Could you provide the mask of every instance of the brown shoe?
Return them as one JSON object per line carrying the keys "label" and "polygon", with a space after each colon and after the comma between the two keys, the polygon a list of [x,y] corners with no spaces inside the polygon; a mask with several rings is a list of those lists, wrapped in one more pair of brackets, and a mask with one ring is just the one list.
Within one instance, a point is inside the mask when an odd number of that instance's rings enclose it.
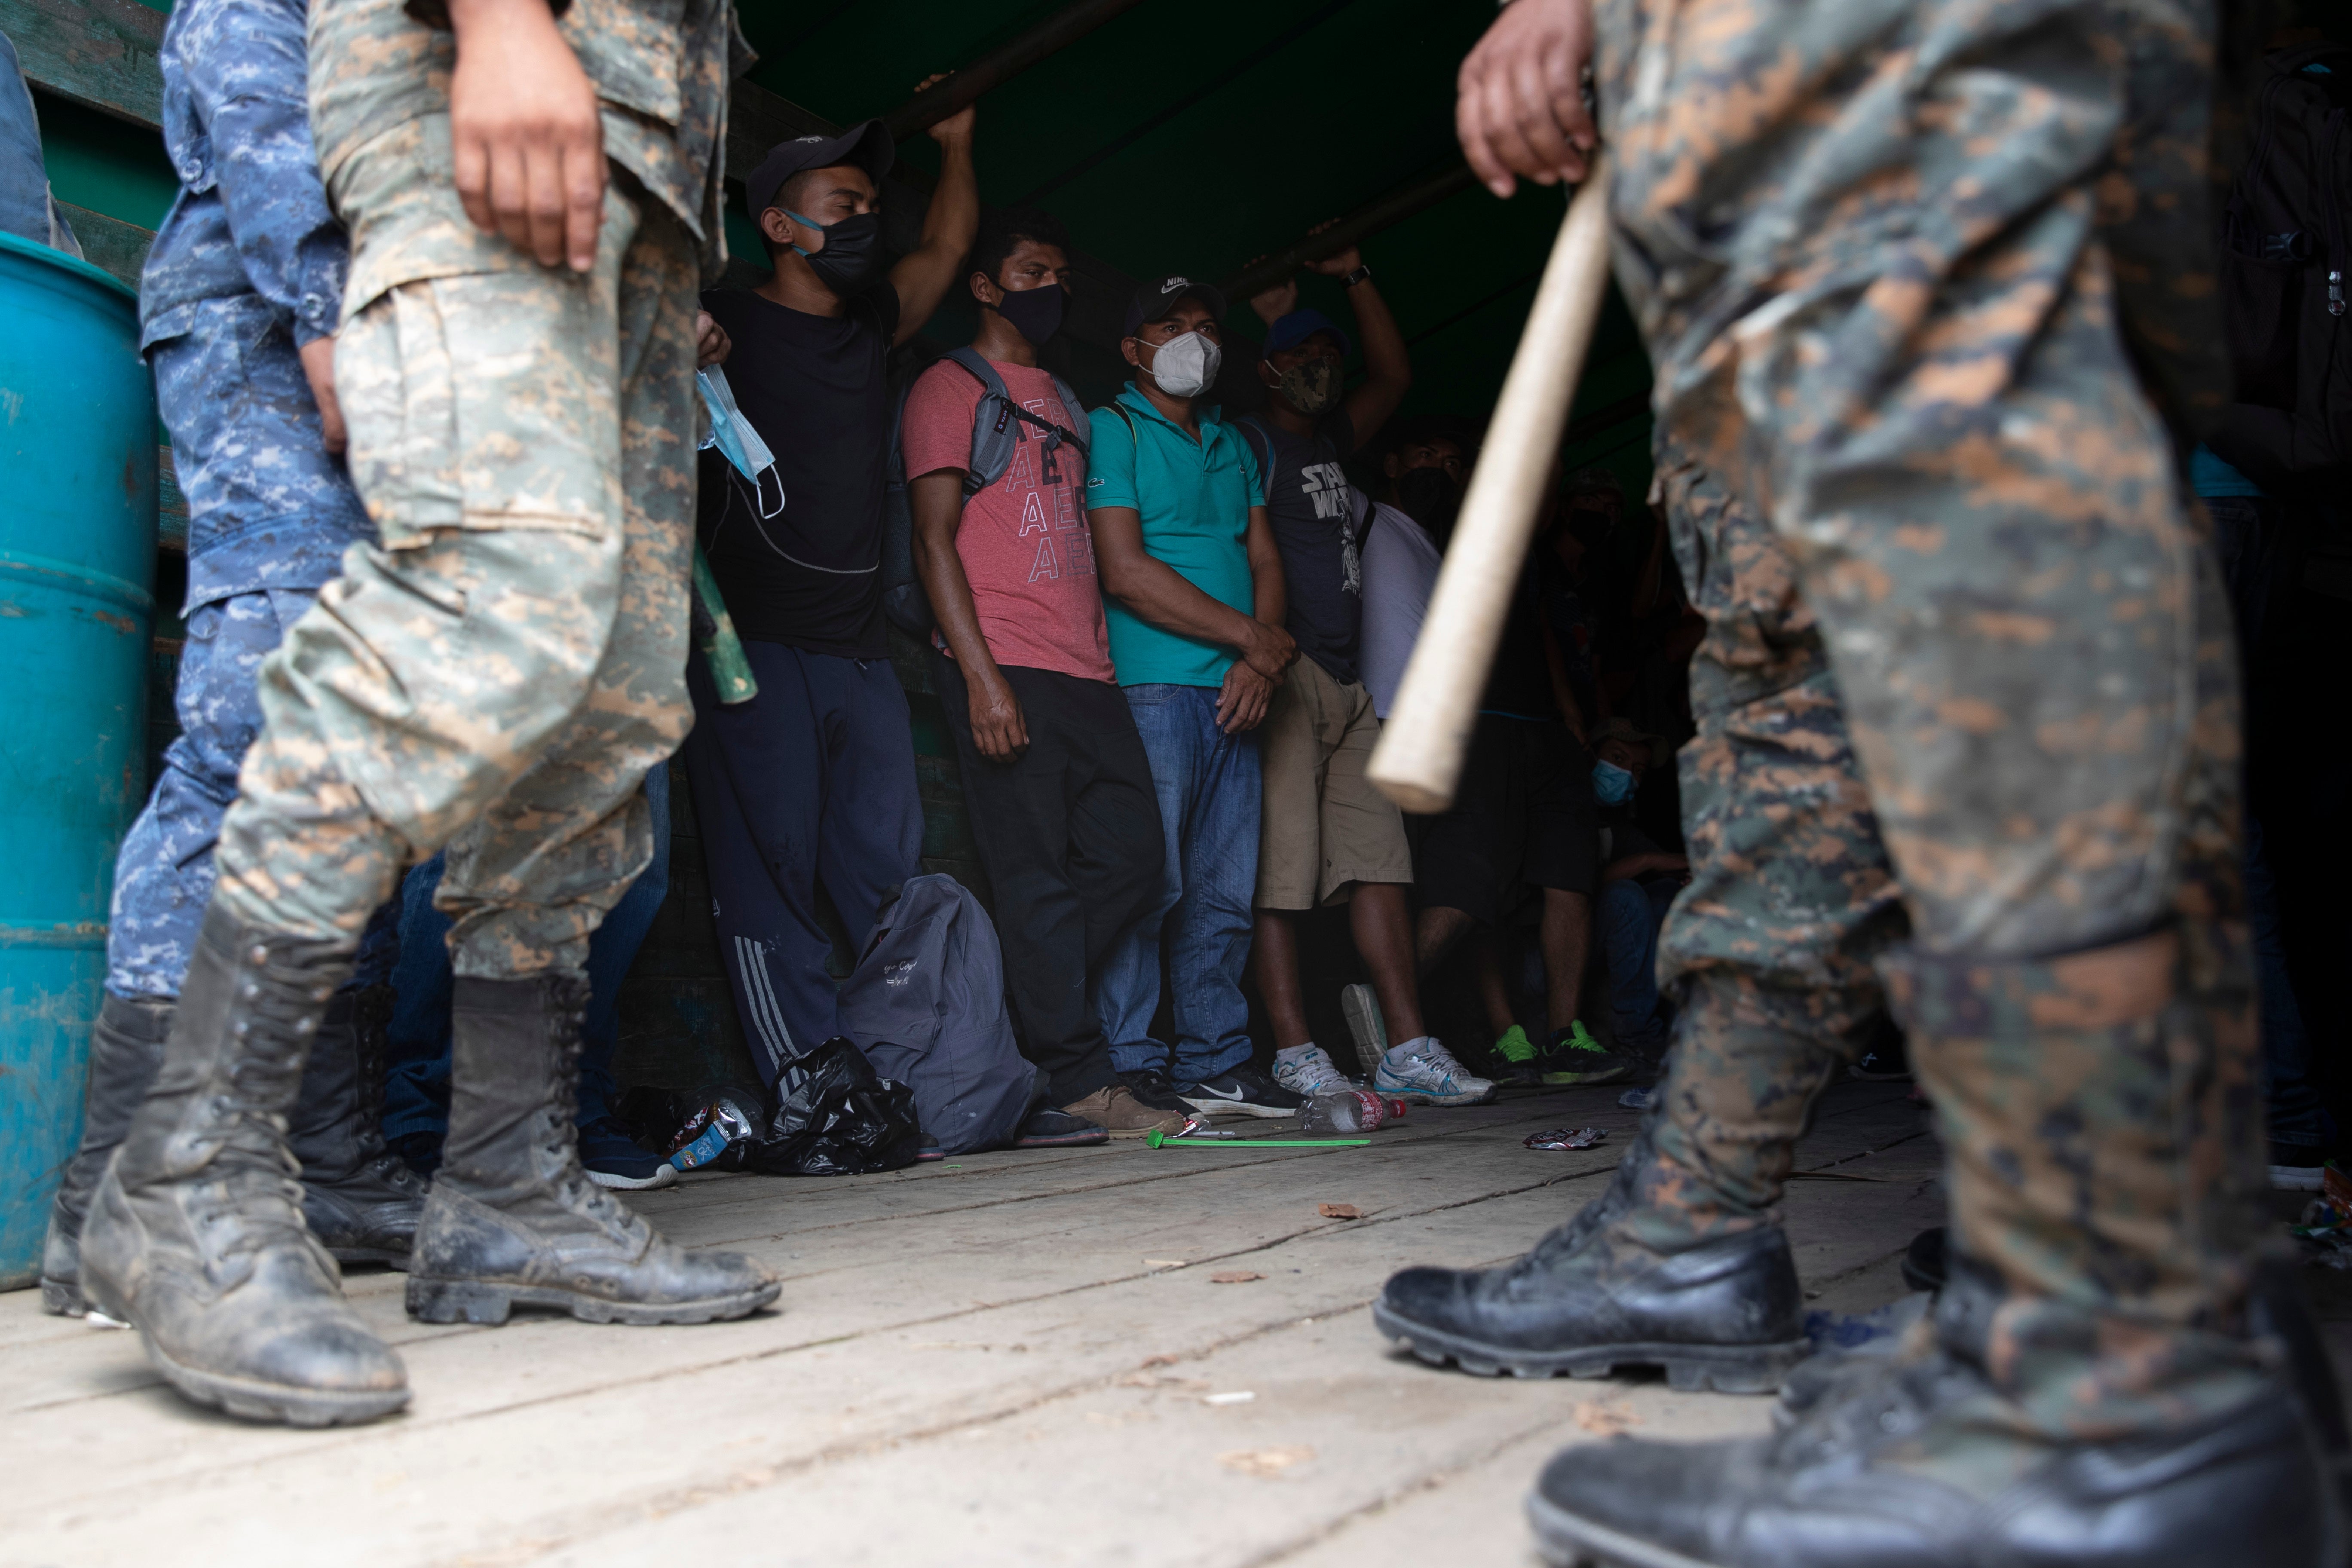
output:
{"label": "brown shoe", "polygon": [[1171,1136],[1181,1132],[1188,1121],[1181,1111],[1155,1110],[1138,1100],[1124,1083],[1116,1081],[1078,1101],[1062,1108],[1065,1112],[1097,1123],[1116,1138],[1145,1136],[1155,1129]]}

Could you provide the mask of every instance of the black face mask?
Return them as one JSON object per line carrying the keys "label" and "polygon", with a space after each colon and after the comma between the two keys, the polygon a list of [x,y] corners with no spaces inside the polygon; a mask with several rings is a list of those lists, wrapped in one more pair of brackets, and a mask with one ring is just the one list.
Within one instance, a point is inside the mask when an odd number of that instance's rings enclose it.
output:
{"label": "black face mask", "polygon": [[810,252],[794,247],[825,287],[839,299],[848,299],[862,291],[881,270],[884,258],[881,246],[882,227],[880,214],[870,213],[844,218],[829,226],[819,226],[785,208],[792,219],[824,235],[823,249]]}
{"label": "black face mask", "polygon": [[1448,539],[1461,502],[1458,485],[1442,468],[1422,468],[1407,471],[1396,479],[1398,505],[1442,545]]}
{"label": "black face mask", "polygon": [[1055,285],[1020,291],[1006,291],[999,301],[992,307],[1032,345],[1043,346],[1058,330],[1064,318],[1067,292],[1062,286]]}

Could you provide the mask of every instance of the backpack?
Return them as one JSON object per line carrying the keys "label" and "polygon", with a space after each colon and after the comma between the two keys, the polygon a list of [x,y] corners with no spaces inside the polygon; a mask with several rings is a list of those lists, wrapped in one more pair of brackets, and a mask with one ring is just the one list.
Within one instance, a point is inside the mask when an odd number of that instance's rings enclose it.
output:
{"label": "backpack", "polygon": [[895,904],[885,909],[856,968],[840,988],[839,1002],[851,1036],[880,1077],[911,1086],[920,1125],[949,1155],[1008,1142],[1047,1089],[1044,1073],[1019,1055],[1005,1003],[1000,947],[992,922],[973,894],[947,874],[928,874],[906,881]]}
{"label": "backpack", "polygon": [[2274,494],[2339,486],[2352,474],[2352,338],[2347,328],[2347,272],[2352,265],[2352,48],[2320,43],[2274,52],[2263,62],[2267,74],[2255,93],[2250,152],[2229,193],[2221,226],[2221,287],[2235,398],[2207,441],[2215,452]]}
{"label": "backpack", "polygon": [[[1002,478],[1011,466],[1017,446],[1030,439],[1029,426],[1043,431],[1044,457],[1048,458],[1065,441],[1076,447],[1082,459],[1087,453],[1092,427],[1078,398],[1058,377],[1052,377],[1055,391],[1078,427],[1072,432],[1024,409],[1012,397],[1001,375],[982,353],[968,346],[950,351],[942,360],[954,363],[980,383],[983,392],[976,406],[970,458],[965,468],[961,495],[966,500]],[[910,637],[927,637],[935,625],[934,615],[916,569],[912,546],[913,524],[902,440],[905,405],[919,372],[901,390],[895,407],[888,447],[881,575],[882,604],[886,616]]]}

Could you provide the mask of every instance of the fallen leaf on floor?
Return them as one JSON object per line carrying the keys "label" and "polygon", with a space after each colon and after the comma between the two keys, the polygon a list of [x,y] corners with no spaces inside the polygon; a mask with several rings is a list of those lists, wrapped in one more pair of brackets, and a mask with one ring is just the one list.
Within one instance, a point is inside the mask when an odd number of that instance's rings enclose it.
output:
{"label": "fallen leaf on floor", "polygon": [[1361,1217],[1361,1211],[1356,1205],[1324,1203],[1318,1205],[1318,1213],[1322,1217],[1337,1219],[1356,1219]]}
{"label": "fallen leaf on floor", "polygon": [[1239,1284],[1263,1279],[1265,1276],[1258,1272],[1244,1270],[1227,1270],[1211,1275],[1211,1283],[1220,1285]]}
{"label": "fallen leaf on floor", "polygon": [[1176,1364],[1179,1358],[1172,1354],[1160,1353],[1153,1355],[1145,1359],[1141,1366],[1148,1369],[1151,1367]]}
{"label": "fallen leaf on floor", "polygon": [[1255,1396],[1254,1391],[1230,1391],[1203,1395],[1202,1403],[1213,1406],[1236,1405],[1253,1402]]}
{"label": "fallen leaf on floor", "polygon": [[1287,1447],[1231,1451],[1219,1456],[1219,1462],[1228,1468],[1244,1474],[1267,1479],[1276,1478],[1292,1467],[1311,1461],[1316,1458],[1316,1450],[1312,1446],[1299,1445]]}
{"label": "fallen leaf on floor", "polygon": [[1574,1405],[1572,1418],[1580,1428],[1600,1436],[1614,1436],[1640,1424],[1639,1419],[1623,1402],[1584,1401]]}

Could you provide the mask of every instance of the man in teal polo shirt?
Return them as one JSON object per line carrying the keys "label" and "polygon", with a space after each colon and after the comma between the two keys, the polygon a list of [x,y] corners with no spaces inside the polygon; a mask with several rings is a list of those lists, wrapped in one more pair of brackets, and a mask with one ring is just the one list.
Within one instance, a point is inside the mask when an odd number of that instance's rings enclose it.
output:
{"label": "man in teal polo shirt", "polygon": [[[1285,587],[1258,466],[1245,441],[1204,401],[1219,369],[1223,300],[1215,289],[1173,276],[1142,285],[1128,308],[1123,353],[1138,373],[1114,404],[1093,413],[1087,500],[1116,677],[1134,714],[1152,773],[1166,839],[1167,885],[1162,907],[1105,967],[1097,999],[1116,1068],[1146,1103],[1163,1102],[1177,1088],[1264,1114],[1294,1110],[1301,1101],[1251,1069],[1246,1004],[1239,988],[1251,942],[1261,802],[1256,727],[1297,649],[1284,622]],[[1163,939],[1173,988],[1174,1047],[1150,1038]]]}

